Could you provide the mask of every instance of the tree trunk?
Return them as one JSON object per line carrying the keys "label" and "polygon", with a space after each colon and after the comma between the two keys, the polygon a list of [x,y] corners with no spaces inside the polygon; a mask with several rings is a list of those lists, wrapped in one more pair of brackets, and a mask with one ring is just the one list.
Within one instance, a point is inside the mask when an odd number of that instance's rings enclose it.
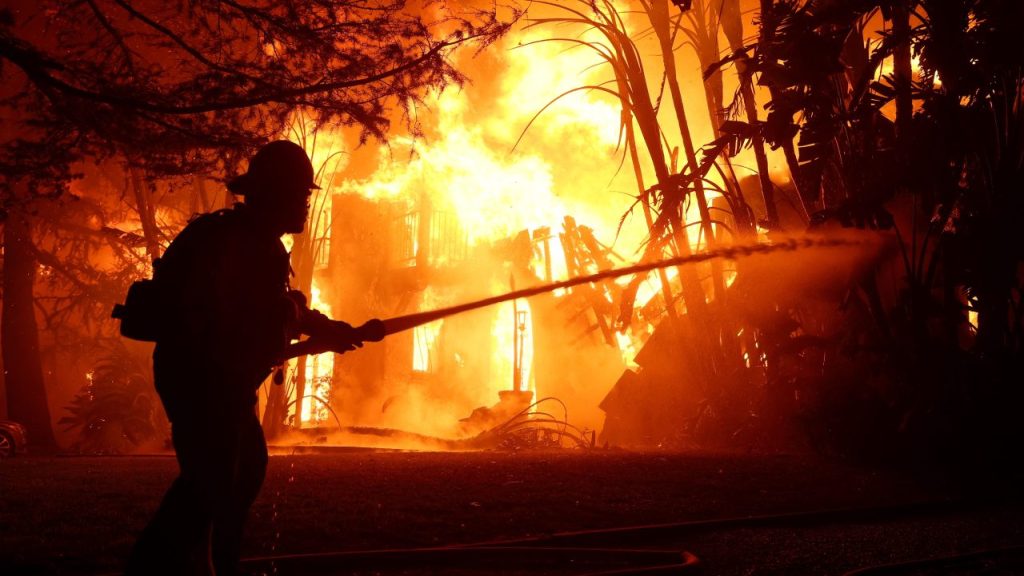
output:
{"label": "tree trunk", "polygon": [[161,247],[155,217],[155,210],[151,203],[143,180],[137,169],[129,167],[131,182],[135,197],[137,210],[139,214],[147,249],[147,253],[152,263],[161,256]]}
{"label": "tree trunk", "polygon": [[2,356],[0,353],[0,418],[6,419],[9,418],[7,407],[7,397],[5,372]]}
{"label": "tree trunk", "polygon": [[43,374],[34,304],[33,289],[37,266],[32,243],[30,223],[23,214],[11,211],[4,225],[4,263],[2,317],[0,321],[0,337],[5,375],[8,414],[10,418],[25,425],[28,429],[31,445],[45,449],[56,448]]}
{"label": "tree trunk", "polygon": [[193,180],[193,184],[195,193],[194,198],[194,212],[199,213],[208,213],[213,210],[213,206],[207,190],[205,180],[202,175],[196,175]]}

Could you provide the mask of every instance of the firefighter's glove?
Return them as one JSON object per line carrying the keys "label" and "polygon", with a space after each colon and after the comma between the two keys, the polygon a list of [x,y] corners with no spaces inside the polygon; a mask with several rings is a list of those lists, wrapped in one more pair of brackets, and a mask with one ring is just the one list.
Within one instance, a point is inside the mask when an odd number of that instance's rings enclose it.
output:
{"label": "firefighter's glove", "polygon": [[371,319],[355,330],[360,335],[360,339],[364,342],[380,342],[386,335],[386,328],[384,322],[379,319]]}

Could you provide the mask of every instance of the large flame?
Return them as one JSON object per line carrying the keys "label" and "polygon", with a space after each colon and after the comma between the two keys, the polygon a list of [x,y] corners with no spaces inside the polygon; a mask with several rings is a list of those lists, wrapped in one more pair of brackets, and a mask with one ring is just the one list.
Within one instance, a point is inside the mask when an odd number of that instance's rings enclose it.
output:
{"label": "large flame", "polygon": [[[529,264],[537,281],[559,280],[571,274],[560,236],[566,215],[594,230],[594,236],[617,253],[620,262],[636,259],[648,231],[640,211],[624,215],[637,191],[631,168],[621,169],[621,103],[599,91],[573,89],[606,80],[611,71],[596,66],[597,54],[587,50],[569,50],[557,43],[535,42],[551,35],[551,30],[533,27],[513,38],[518,46],[499,45],[466,66],[473,83],[460,90],[448,89],[428,102],[430,120],[421,137],[396,137],[378,149],[371,178],[351,179],[340,162],[320,179],[336,184],[333,192],[404,205],[410,213],[427,205],[431,214],[448,217],[454,234],[463,238],[470,250],[506,241],[526,231],[533,251]],[[536,330],[567,329],[563,326],[539,326],[530,302],[520,301],[491,309],[489,342],[477,342],[477,348],[490,350],[489,370],[462,398],[477,403],[495,402],[499,392],[517,386],[542,397],[547,391],[537,390],[534,369]],[[414,329],[409,372],[427,374],[445,362],[461,365],[465,350],[444,355],[449,334],[458,330],[458,324],[440,321]],[[326,354],[306,361],[307,393],[320,400],[299,400],[302,422],[323,423],[329,416],[331,359]],[[622,362],[592,383],[596,399],[609,389],[622,368],[630,364],[651,329],[648,324],[612,337]],[[425,404],[405,412],[447,419],[458,413],[467,414],[475,405],[452,407],[453,398],[432,398],[421,390],[414,395]],[[489,266],[472,288],[495,294],[509,289],[507,268]],[[454,294],[429,285],[416,299],[416,309],[426,310],[456,303]],[[635,301],[640,309],[662,292],[659,278],[653,276],[642,284]],[[422,215],[407,222],[412,257],[420,251]],[[332,147],[322,146],[312,155],[315,165],[326,163],[341,135],[326,131]],[[312,303],[322,311],[330,314],[330,304],[319,299],[321,277],[314,277]],[[422,431],[444,430],[441,426],[423,420],[400,423]],[[437,252],[429,254],[433,266],[450,265],[451,255]],[[614,307],[609,290],[595,288],[594,293]],[[597,272],[592,262],[574,274]],[[379,412],[392,413],[390,397]],[[569,297],[563,290],[553,297]]]}

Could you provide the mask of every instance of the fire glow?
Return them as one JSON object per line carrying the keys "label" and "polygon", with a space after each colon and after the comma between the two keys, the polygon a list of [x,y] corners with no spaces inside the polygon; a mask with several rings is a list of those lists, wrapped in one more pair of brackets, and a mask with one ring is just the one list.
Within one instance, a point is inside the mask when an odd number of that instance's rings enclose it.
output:
{"label": "fire glow", "polygon": [[[364,206],[390,206],[404,240],[391,241],[391,253],[412,270],[456,270],[465,287],[446,287],[429,276],[400,303],[406,308],[378,309],[381,316],[436,309],[473,298],[511,290],[515,249],[525,250],[527,281],[545,282],[589,274],[637,259],[648,231],[639,213],[623,218],[622,200],[635,192],[634,175],[615,169],[621,158],[621,103],[599,91],[575,89],[600,82],[609,71],[595,68],[596,54],[544,41],[552,31],[535,27],[518,32],[508,48],[490,50],[490,66],[466,62],[472,85],[439,93],[428,105],[433,123],[417,138],[397,136],[378,149],[372,175],[362,179],[347,177],[348,158],[343,134],[320,128],[314,146],[304,142],[320,172],[324,196],[362,198]],[[408,338],[405,373],[393,369],[371,389],[342,392],[339,387],[359,387],[351,378],[341,377],[330,354],[304,359],[305,397],[289,400],[298,407],[289,420],[297,428],[334,426],[332,412],[345,425],[386,426],[442,436],[466,435],[470,428],[452,426],[479,407],[492,406],[504,390],[527,390],[535,400],[553,393],[536,382],[537,331],[575,331],[568,345],[590,342],[614,351],[613,357],[594,362],[592,378],[581,377],[592,389],[578,392],[588,406],[565,397],[583,427],[599,428],[596,406],[653,331],[650,321],[619,331],[602,317],[618,306],[617,295],[629,282],[621,278],[617,284],[554,293],[559,322],[545,309],[540,318],[529,302],[507,303],[472,321],[438,321],[416,328]],[[338,314],[334,299],[352,297],[331,289],[337,274],[346,274],[345,268],[330,270],[326,258],[313,277],[313,306],[355,324],[366,320]],[[662,280],[653,274],[639,286],[635,305],[653,318],[665,311]],[[330,225],[317,227],[315,213],[313,234],[329,244]],[[362,360],[356,352],[337,366],[343,372]],[[492,100],[483,101],[476,84],[489,86]],[[706,240],[694,234],[692,249],[700,249]],[[605,263],[580,250],[604,252]],[[677,283],[677,270],[668,270],[665,280]],[[393,348],[388,348],[386,364],[392,366]],[[696,206],[689,206],[688,216],[697,219]],[[332,213],[341,226],[346,215]],[[332,202],[314,198],[314,207]]]}

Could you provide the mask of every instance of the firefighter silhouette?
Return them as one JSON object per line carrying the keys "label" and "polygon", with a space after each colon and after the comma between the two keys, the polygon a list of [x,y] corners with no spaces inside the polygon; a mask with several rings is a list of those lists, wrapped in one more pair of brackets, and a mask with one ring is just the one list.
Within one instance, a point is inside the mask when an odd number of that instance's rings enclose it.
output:
{"label": "firefighter silhouette", "polygon": [[300,334],[317,332],[310,326],[348,328],[344,338],[327,338],[315,333],[305,344],[303,352],[346,351],[362,344],[351,333],[351,327],[304,308],[305,301],[289,291],[289,256],[279,238],[284,234],[304,231],[312,190],[316,189],[313,166],[303,149],[289,141],[268,143],[252,157],[247,172],[229,182],[228,189],[245,200],[233,208],[197,217],[176,237],[156,265],[152,283],[160,288],[160,323],[153,359],[155,385],[172,426],[172,439],[180,469],[157,512],[134,547],[125,573],[132,575],[237,574],[243,526],[263,483],[268,461],[266,444],[255,409],[259,387],[276,365],[293,355],[289,342]]}

